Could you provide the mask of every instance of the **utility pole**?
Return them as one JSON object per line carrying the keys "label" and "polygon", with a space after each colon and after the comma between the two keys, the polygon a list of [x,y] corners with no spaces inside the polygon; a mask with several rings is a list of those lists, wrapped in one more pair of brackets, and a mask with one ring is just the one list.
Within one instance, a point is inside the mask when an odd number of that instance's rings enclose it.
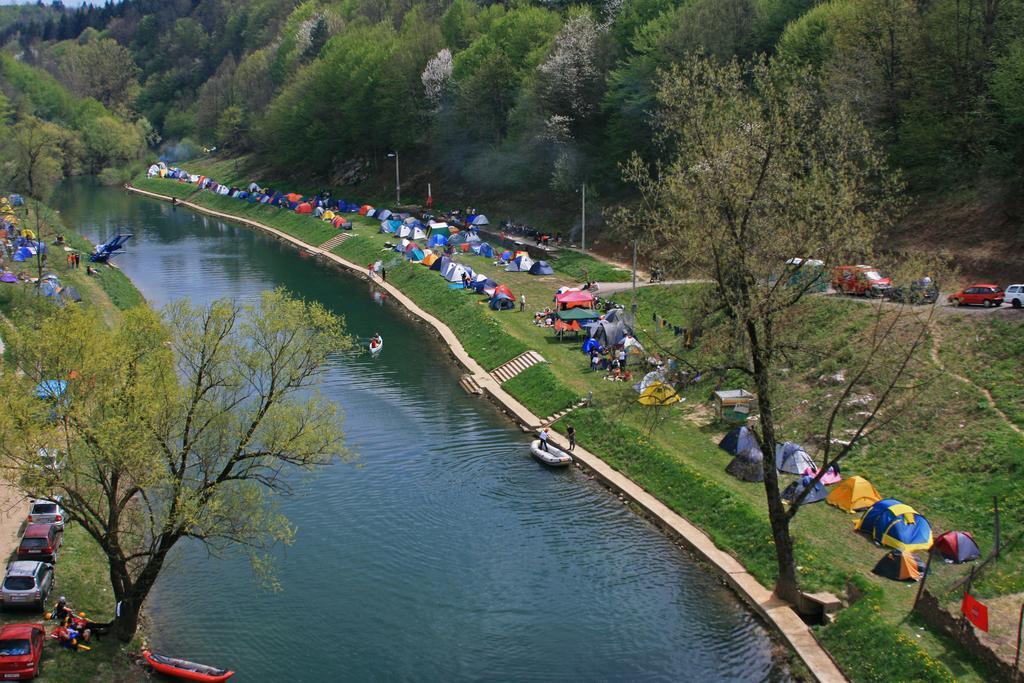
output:
{"label": "utility pole", "polygon": [[637,312],[637,300],[636,296],[637,286],[637,256],[638,240],[634,238],[633,243],[632,266],[632,300],[631,309],[634,319]]}
{"label": "utility pole", "polygon": [[581,249],[586,252],[586,185],[585,182],[582,186],[582,196],[581,219],[582,236],[581,237]]}
{"label": "utility pole", "polygon": [[397,151],[387,154],[388,158],[395,158],[396,193],[396,208],[401,205],[400,194],[400,186],[399,163],[399,155]]}

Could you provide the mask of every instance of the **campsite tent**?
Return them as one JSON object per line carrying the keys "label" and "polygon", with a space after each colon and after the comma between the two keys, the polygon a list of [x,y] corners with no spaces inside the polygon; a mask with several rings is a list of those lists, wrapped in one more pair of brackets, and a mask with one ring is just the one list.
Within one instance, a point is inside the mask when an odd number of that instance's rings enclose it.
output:
{"label": "campsite tent", "polygon": [[[813,480],[811,477],[805,476],[790,483],[782,492],[782,500],[792,502],[810,485]],[[811,490],[802,501],[804,503],[812,503],[819,502],[826,499],[828,491],[820,481],[815,483]]]}
{"label": "campsite tent", "polygon": [[925,565],[911,553],[894,550],[889,552],[877,563],[872,572],[877,575],[893,580],[902,581],[920,581],[925,569]]}
{"label": "campsite tent", "polygon": [[507,295],[510,299],[515,300],[515,298],[508,286],[504,285],[497,285],[494,289],[494,294],[502,294]]}
{"label": "campsite tent", "polygon": [[443,234],[435,233],[430,236],[427,242],[428,247],[445,246],[448,240],[447,236]]}
{"label": "campsite tent", "polygon": [[462,264],[453,262],[449,262],[447,269],[442,272],[443,276],[447,281],[455,283],[462,282],[463,275],[472,278],[474,274],[471,268]]}
{"label": "campsite tent", "polygon": [[393,214],[389,209],[383,209],[376,212],[375,217],[383,221],[391,218]]}
{"label": "campsite tent", "polygon": [[473,248],[474,253],[487,258],[494,258],[494,251],[492,247],[487,243],[480,243],[479,245],[475,245]]}
{"label": "campsite tent", "polygon": [[431,266],[440,258],[432,252],[427,252],[424,257],[421,263],[426,266]]}
{"label": "campsite tent", "polygon": [[428,225],[430,235],[440,235],[448,238],[451,234],[451,230],[447,223],[430,221]]}
{"label": "campsite tent", "polygon": [[373,210],[373,207],[370,205],[362,205],[357,212],[361,215],[366,216],[369,212]]}
{"label": "campsite tent", "polygon": [[938,536],[935,540],[935,546],[945,559],[953,563],[960,563],[974,560],[980,558],[980,551],[977,544],[970,533],[961,531],[949,531]]}
{"label": "campsite tent", "polygon": [[471,285],[478,293],[482,293],[486,289],[494,290],[498,287],[498,283],[482,274],[478,273],[473,277]]}
{"label": "campsite tent", "polygon": [[430,269],[438,271],[443,274],[447,268],[451,261],[448,257],[444,256],[434,261],[430,266]]}
{"label": "campsite tent", "polygon": [[533,263],[529,269],[529,273],[536,276],[547,275],[553,275],[553,270],[549,264],[544,259]]}
{"label": "campsite tent", "polygon": [[516,257],[509,262],[505,269],[508,272],[529,272],[530,268],[533,264],[532,259],[525,255],[521,255]]}
{"label": "campsite tent", "polygon": [[614,346],[622,343],[627,334],[631,334],[631,330],[628,329],[622,320],[610,319],[607,315],[604,320],[599,321],[590,326],[590,336],[598,341],[604,346]]}
{"label": "campsite tent", "polygon": [[298,205],[295,210],[297,214],[310,214],[313,212],[313,208],[311,204],[307,202],[303,202]]}
{"label": "campsite tent", "polygon": [[489,301],[490,308],[494,310],[515,310],[515,300],[506,294],[500,292],[496,292]]}
{"label": "campsite tent", "polygon": [[472,215],[467,216],[467,224],[475,226],[489,225],[489,220],[485,215],[481,214],[476,215],[470,214]]}
{"label": "campsite tent", "polygon": [[784,443],[776,445],[776,466],[779,471],[791,474],[800,474],[807,468],[815,469],[817,466],[812,459],[800,445],[788,441]]}
{"label": "campsite tent", "polygon": [[13,272],[5,271],[0,276],[0,282],[5,283],[18,283],[18,278]]}
{"label": "campsite tent", "polygon": [[667,406],[681,401],[680,397],[674,388],[670,385],[660,381],[653,383],[641,392],[638,402],[646,406]]}
{"label": "campsite tent", "polygon": [[719,448],[733,455],[759,448],[759,445],[752,431],[747,426],[739,426],[729,431],[719,443]]}
{"label": "campsite tent", "polygon": [[743,481],[752,482],[760,482],[764,480],[763,463],[763,454],[759,447],[755,446],[754,448],[741,452],[734,456],[726,468],[726,472],[734,476]]}
{"label": "campsite tent", "polygon": [[66,391],[68,384],[67,380],[52,379],[40,381],[35,388],[35,395],[37,398],[54,400],[60,399]]}
{"label": "campsite tent", "polygon": [[851,476],[840,483],[828,496],[827,502],[848,512],[860,511],[870,507],[881,500],[881,496],[869,481],[859,476]]}
{"label": "campsite tent", "polygon": [[[660,369],[649,371],[638,383],[633,386],[634,390],[641,393],[649,386],[655,382],[666,380],[664,370]],[[596,343],[596,341],[592,338],[583,344],[585,349],[588,342]],[[601,348],[599,343],[597,347],[600,353]]]}
{"label": "campsite tent", "polygon": [[580,308],[574,309],[557,311],[555,315],[555,331],[560,334],[567,331],[578,332],[600,317],[599,313],[589,309]]}
{"label": "campsite tent", "polygon": [[412,226],[412,239],[417,240],[421,240],[426,239],[427,235],[425,230],[419,226]]}
{"label": "campsite tent", "polygon": [[[592,338],[587,338],[583,343],[581,349],[583,353],[589,354],[593,351],[601,352],[601,346],[599,342]],[[638,388],[638,392],[642,391],[642,388]],[[645,384],[643,388],[647,388]]]}
{"label": "campsite tent", "polygon": [[[830,486],[839,483],[842,479],[841,475],[837,470],[838,466],[829,466],[820,480],[823,485]],[[818,475],[818,470],[814,468],[806,468],[801,474],[813,478]]]}
{"label": "campsite tent", "polygon": [[855,528],[868,535],[877,543],[905,551],[928,550],[933,544],[931,527],[925,518],[919,514],[910,506],[894,499],[884,499],[872,505],[857,522]]}
{"label": "campsite tent", "polygon": [[555,300],[558,308],[564,310],[576,307],[588,308],[592,308],[594,303],[594,297],[589,291],[569,290],[555,296]]}

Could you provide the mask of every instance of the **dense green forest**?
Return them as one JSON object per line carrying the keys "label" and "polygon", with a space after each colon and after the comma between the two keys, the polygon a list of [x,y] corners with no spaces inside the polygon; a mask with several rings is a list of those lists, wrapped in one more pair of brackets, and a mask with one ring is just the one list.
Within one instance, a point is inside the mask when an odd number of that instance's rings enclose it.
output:
{"label": "dense green forest", "polygon": [[114,168],[141,144],[185,140],[239,154],[253,154],[265,167],[331,181],[351,158],[379,159],[396,148],[474,189],[503,193],[545,187],[557,196],[588,182],[612,199],[626,197],[618,165],[635,149],[651,161],[659,156],[656,93],[664,71],[693,51],[715,60],[746,59],[760,52],[813,68],[823,82],[822,97],[844,99],[863,117],[913,192],[930,193],[981,187],[990,192],[1019,188],[1024,169],[1024,1],[1012,0],[598,0],[592,3],[377,0],[305,1],[131,0],[103,7],[39,12],[2,29],[5,46],[0,84],[8,102],[3,121],[29,115],[60,126],[75,141],[73,159],[63,158],[64,171]]}

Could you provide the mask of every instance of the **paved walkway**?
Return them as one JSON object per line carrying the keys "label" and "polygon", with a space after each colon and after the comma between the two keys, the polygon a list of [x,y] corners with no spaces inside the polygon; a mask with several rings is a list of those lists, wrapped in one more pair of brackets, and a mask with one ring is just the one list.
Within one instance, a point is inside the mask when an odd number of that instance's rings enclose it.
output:
{"label": "paved walkway", "polygon": [[[839,668],[817,640],[810,629],[789,605],[775,598],[770,590],[764,587],[733,557],[715,546],[707,535],[624,475],[584,448],[577,446],[572,453],[574,458],[607,485],[641,508],[654,521],[680,540],[723,578],[787,643],[802,660],[815,678],[823,683],[841,682],[846,680]],[[388,291],[392,298],[433,328],[449,346],[456,359],[470,374],[474,383],[478,386],[519,423],[531,430],[536,430],[543,421],[502,389],[500,384],[469,355],[453,332],[442,322],[422,309],[398,289],[388,283],[376,282],[377,286]],[[323,251],[277,229],[252,221],[179,200],[178,205],[206,214],[257,228],[304,249],[318,254],[360,275],[365,275],[365,269],[334,254]],[[165,201],[172,198],[130,187],[129,191]],[[567,448],[567,442],[556,433],[551,440],[562,449]]]}

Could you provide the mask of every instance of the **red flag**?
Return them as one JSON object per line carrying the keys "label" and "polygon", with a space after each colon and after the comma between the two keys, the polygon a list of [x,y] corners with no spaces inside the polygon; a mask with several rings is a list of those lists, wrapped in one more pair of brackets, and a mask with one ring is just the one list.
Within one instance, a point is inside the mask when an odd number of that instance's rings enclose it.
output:
{"label": "red flag", "polygon": [[961,610],[968,620],[971,623],[977,628],[988,633],[988,614],[987,607],[969,594],[965,593],[963,599]]}

